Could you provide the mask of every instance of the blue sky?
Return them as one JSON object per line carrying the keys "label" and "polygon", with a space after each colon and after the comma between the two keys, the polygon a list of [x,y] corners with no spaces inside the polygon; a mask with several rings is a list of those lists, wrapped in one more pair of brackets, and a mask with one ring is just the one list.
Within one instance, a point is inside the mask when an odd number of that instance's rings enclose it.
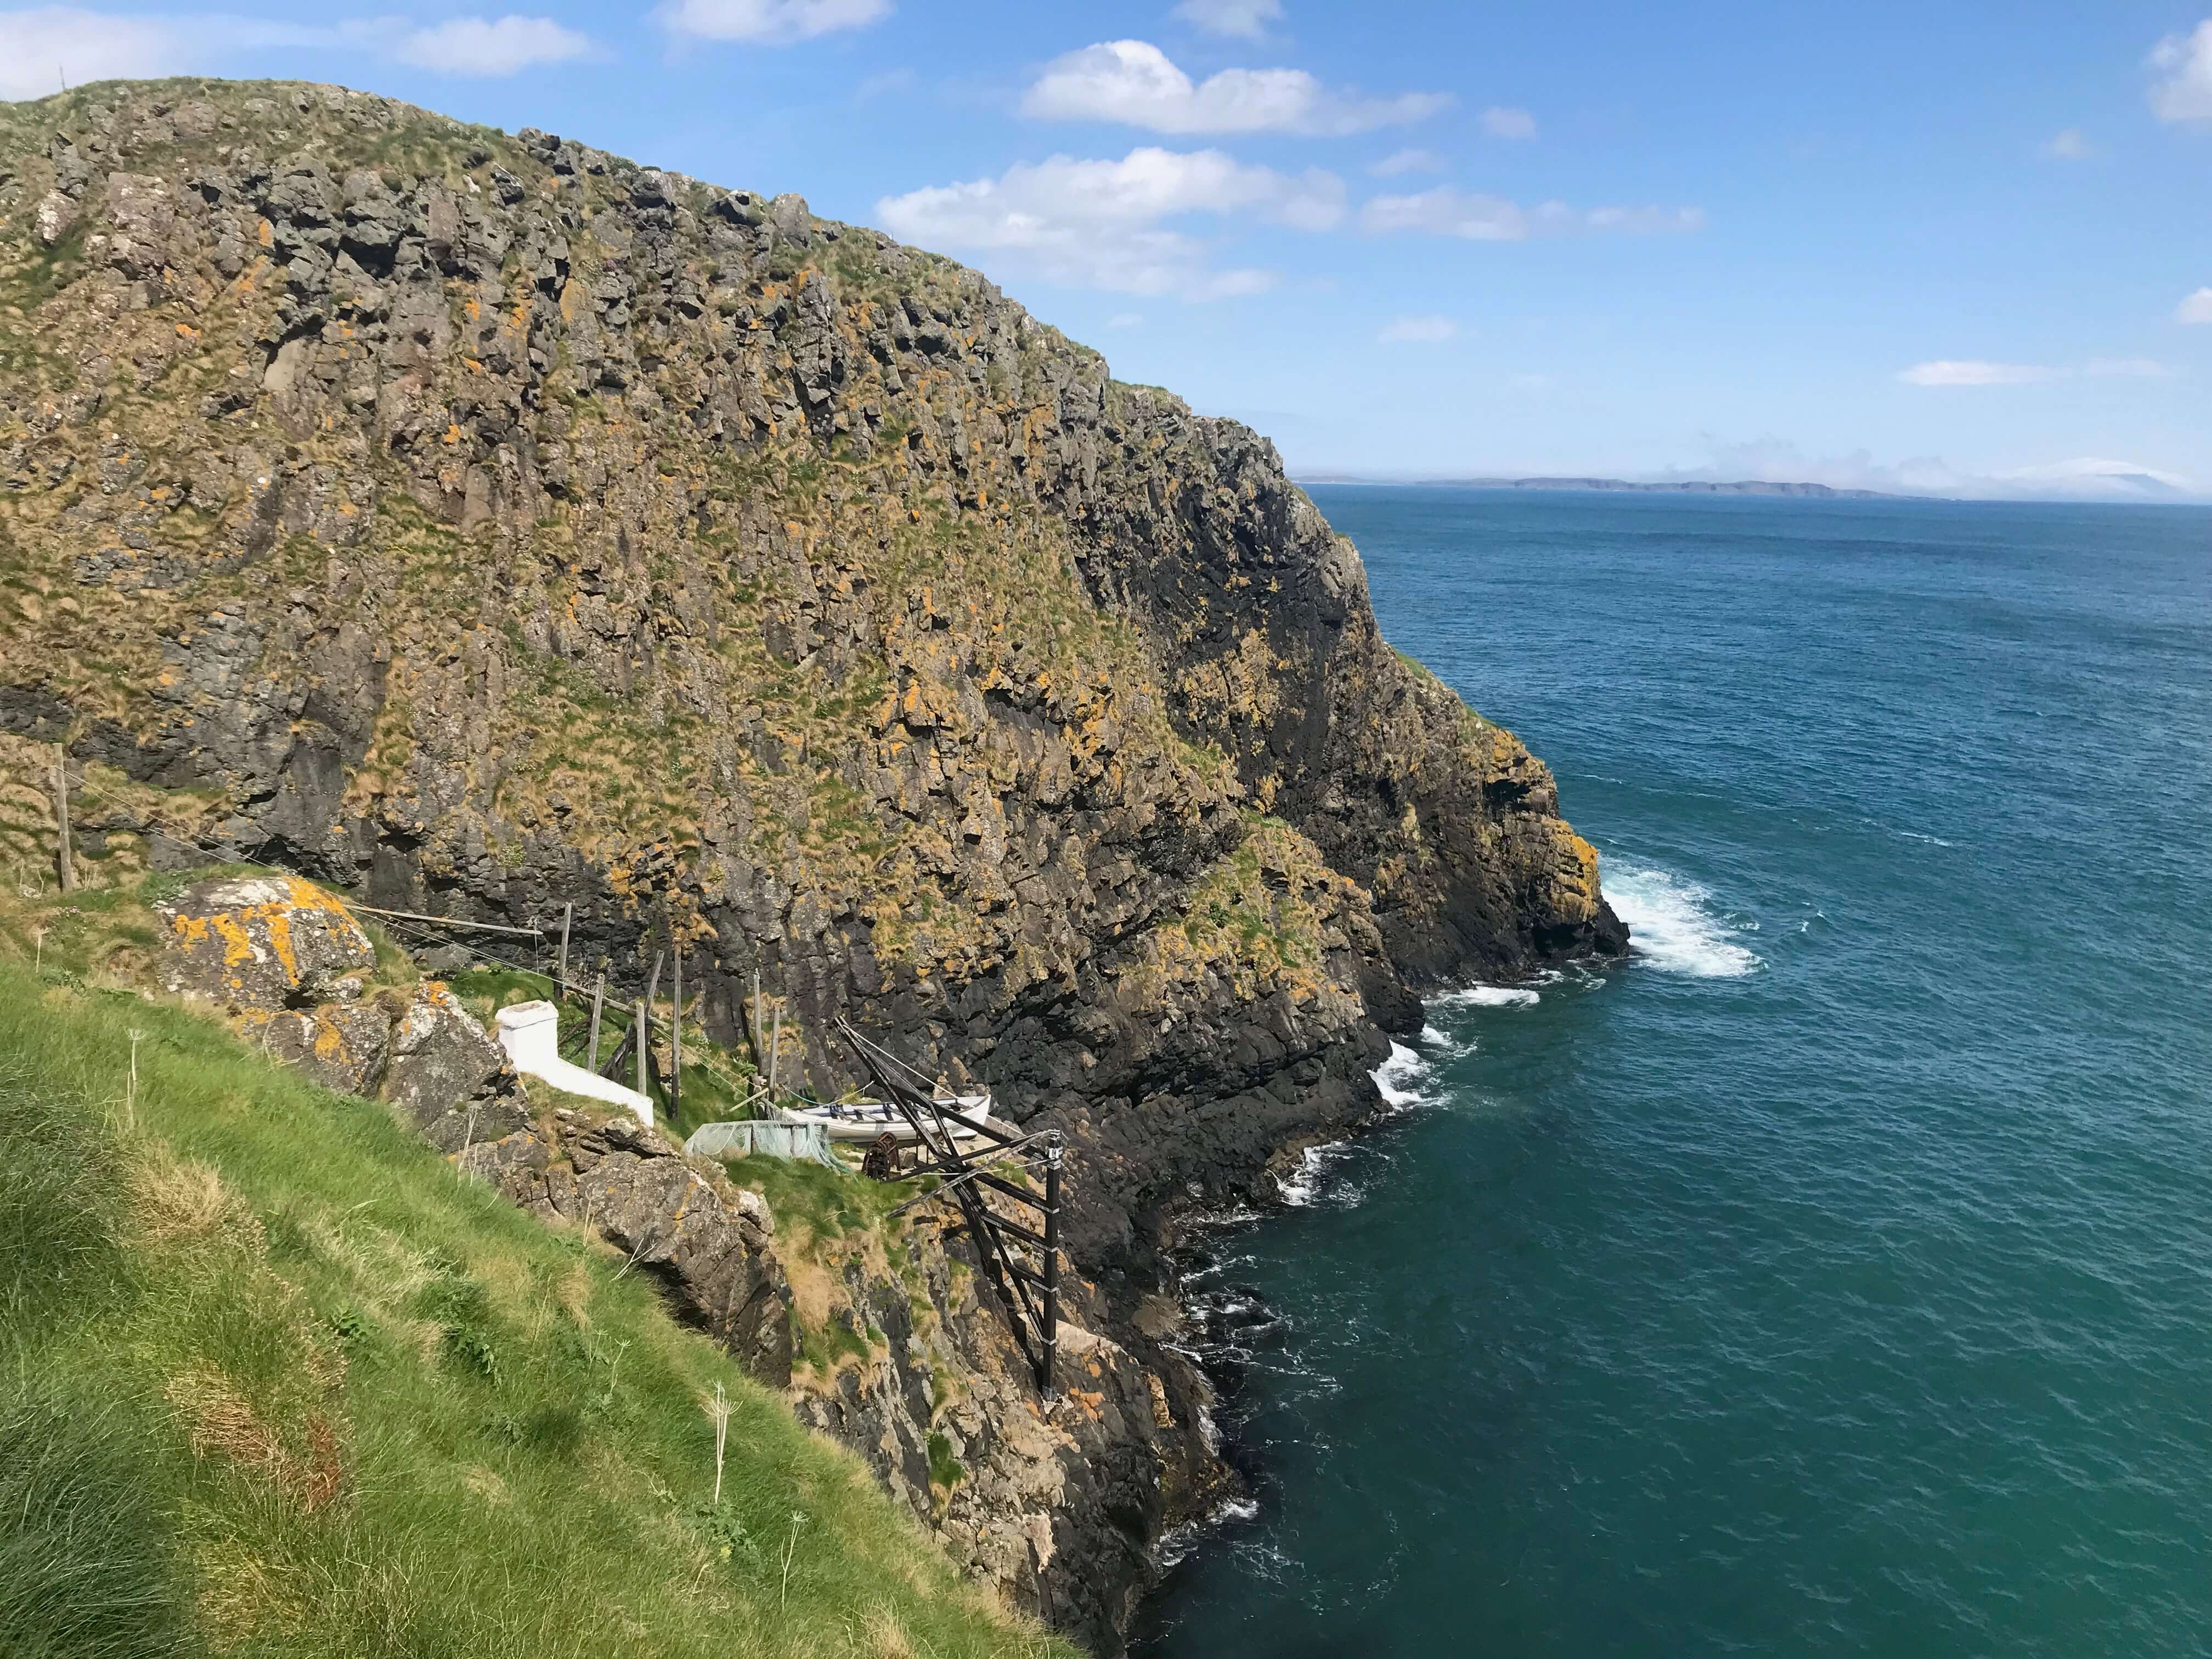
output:
{"label": "blue sky", "polygon": [[656,8],[548,3],[519,14],[333,5],[0,9],[0,97],[41,96],[58,78],[185,71],[334,79],[511,129],[531,124],[722,184],[804,193],[818,213],[883,228],[980,266],[1042,317],[1104,350],[1120,376],[1161,384],[1268,431],[1296,467],[1404,474],[1681,471],[1991,493],[2104,489],[2089,461],[2156,471],[2212,492],[2212,2],[1805,6],[1718,0],[1528,5],[1198,0],[1071,6],[911,0],[672,0]]}

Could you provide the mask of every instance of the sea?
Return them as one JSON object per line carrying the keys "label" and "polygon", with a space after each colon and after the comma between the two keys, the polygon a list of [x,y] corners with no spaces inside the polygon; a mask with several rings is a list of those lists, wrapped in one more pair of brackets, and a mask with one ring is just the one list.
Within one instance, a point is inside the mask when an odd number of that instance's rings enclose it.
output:
{"label": "sea", "polygon": [[1252,1495],[1174,1538],[1137,1649],[1152,1659],[1431,1659],[1436,1656],[2142,1659],[2212,1654],[2212,515],[2201,508],[1711,498],[1322,486],[1314,498],[1363,553],[1383,632],[1553,765],[1568,818],[1601,849],[1604,889],[1635,936],[1628,960],[1446,990],[1376,1075],[1396,1114],[1376,1133],[1313,1153],[1279,1212],[1218,1218],[1183,1253],[1194,1346],[1218,1378],[1217,1425]]}

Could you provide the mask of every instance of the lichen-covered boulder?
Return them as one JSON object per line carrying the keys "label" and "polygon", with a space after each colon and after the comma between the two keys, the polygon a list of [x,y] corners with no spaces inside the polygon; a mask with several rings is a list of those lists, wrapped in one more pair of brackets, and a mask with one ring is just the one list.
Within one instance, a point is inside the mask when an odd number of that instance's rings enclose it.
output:
{"label": "lichen-covered boulder", "polygon": [[418,988],[392,1029],[386,1079],[386,1095],[413,1126],[441,1151],[453,1154],[475,1144],[498,1140],[529,1125],[529,1110],[506,1054],[444,985],[432,981]]}
{"label": "lichen-covered boulder", "polygon": [[324,1003],[308,1010],[253,1011],[239,1020],[240,1033],[267,1055],[300,1071],[321,1085],[341,1093],[371,1095],[385,1066],[393,1023],[389,1012],[374,1002]]}
{"label": "lichen-covered boulder", "polygon": [[200,884],[156,907],[164,926],[163,981],[170,990],[214,1002],[234,1012],[304,1008],[341,996],[340,981],[374,969],[376,958],[370,939],[337,898],[311,883],[291,876],[221,878]]}

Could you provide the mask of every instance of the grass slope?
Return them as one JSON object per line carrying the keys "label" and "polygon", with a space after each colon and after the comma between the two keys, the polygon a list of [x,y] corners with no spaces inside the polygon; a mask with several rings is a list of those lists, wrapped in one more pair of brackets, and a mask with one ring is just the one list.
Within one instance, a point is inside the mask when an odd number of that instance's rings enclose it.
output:
{"label": "grass slope", "polygon": [[[670,1319],[617,1255],[515,1212],[406,1134],[380,1106],[311,1089],[186,1010],[0,962],[0,1650],[21,1659],[190,1656],[1073,1656],[968,1587],[851,1457],[803,1433],[778,1400]],[[713,1507],[714,1428],[701,1403],[719,1382],[734,1402],[720,1505]]]}

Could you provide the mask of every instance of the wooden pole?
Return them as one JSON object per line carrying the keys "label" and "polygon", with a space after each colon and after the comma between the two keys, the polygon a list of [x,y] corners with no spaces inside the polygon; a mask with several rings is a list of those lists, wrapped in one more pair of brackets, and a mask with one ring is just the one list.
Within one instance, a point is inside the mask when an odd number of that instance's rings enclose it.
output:
{"label": "wooden pole", "polygon": [[636,1092],[649,1097],[647,1068],[648,1065],[649,1030],[647,1020],[648,1002],[641,999],[635,1006],[635,1020],[632,1030],[635,1039],[635,1054],[636,1066]]}
{"label": "wooden pole", "polygon": [[752,993],[749,1025],[751,1040],[751,1048],[757,1073],[765,1073],[766,1056],[761,1016],[761,982],[759,971],[756,969],[752,976]]}
{"label": "wooden pole", "polygon": [[55,744],[54,782],[55,805],[58,830],[58,872],[60,890],[64,894],[74,890],[76,884],[74,873],[66,769],[66,750],[61,744]]}
{"label": "wooden pole", "polygon": [[1062,1147],[1056,1143],[1048,1145],[1046,1153],[1044,1207],[1042,1249],[1043,1273],[1040,1367],[1040,1390],[1048,1401],[1055,1395],[1056,1325],[1059,1279],[1058,1226],[1060,1206]]}
{"label": "wooden pole", "polygon": [[595,979],[589,1035],[586,1069],[597,1073],[598,1059],[605,981],[605,973],[603,966]]}
{"label": "wooden pole", "polygon": [[573,902],[564,902],[557,979],[561,996],[564,1001],[569,989],[567,976],[571,927],[573,920]]}
{"label": "wooden pole", "polygon": [[681,1028],[684,1013],[682,969],[683,953],[680,945],[672,939],[672,987],[673,1011],[672,1021],[672,1066],[669,1115],[674,1119],[679,1112],[682,1072]]}
{"label": "wooden pole", "polygon": [[769,1086],[772,1098],[775,1091],[780,1047],[781,1006],[775,1012],[774,1031],[769,1058]]}

